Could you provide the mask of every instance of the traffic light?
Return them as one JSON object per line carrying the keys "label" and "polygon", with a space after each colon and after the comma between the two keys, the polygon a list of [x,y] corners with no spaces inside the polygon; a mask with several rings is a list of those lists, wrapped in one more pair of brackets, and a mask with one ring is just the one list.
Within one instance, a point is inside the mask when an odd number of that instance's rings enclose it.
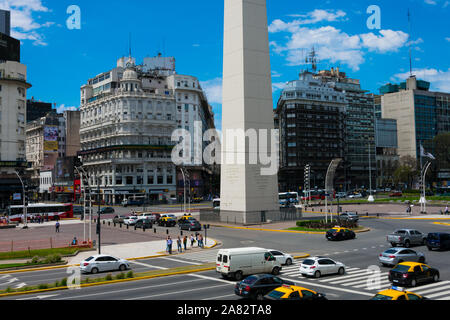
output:
{"label": "traffic light", "polygon": [[81,156],[79,157],[75,157],[74,162],[74,167],[78,168],[83,166],[82,160]]}

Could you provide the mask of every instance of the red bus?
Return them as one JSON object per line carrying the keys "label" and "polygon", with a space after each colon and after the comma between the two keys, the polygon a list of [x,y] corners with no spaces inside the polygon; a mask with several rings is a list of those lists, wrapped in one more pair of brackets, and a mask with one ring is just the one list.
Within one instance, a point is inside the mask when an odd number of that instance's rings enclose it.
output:
{"label": "red bus", "polygon": [[[73,204],[39,204],[29,204],[27,207],[27,220],[31,220],[32,217],[40,216],[44,218],[48,216],[49,220],[54,220],[57,215],[60,219],[69,218],[73,218]],[[24,212],[23,205],[17,205],[13,206],[9,206],[7,209],[7,216],[9,217],[9,221],[21,222],[23,218]]]}

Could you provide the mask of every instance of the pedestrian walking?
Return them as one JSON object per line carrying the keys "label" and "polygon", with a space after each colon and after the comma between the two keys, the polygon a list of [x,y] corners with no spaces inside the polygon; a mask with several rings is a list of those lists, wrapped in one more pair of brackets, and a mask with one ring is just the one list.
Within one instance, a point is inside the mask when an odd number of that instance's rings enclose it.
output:
{"label": "pedestrian walking", "polygon": [[191,246],[192,248],[195,242],[195,239],[192,233],[190,237],[191,242]]}
{"label": "pedestrian walking", "polygon": [[172,254],[172,246],[173,242],[170,236],[168,236],[167,243],[168,250],[169,254]]}
{"label": "pedestrian walking", "polygon": [[59,233],[60,231],[60,223],[58,222],[57,221],[55,226],[56,230],[56,233]]}
{"label": "pedestrian walking", "polygon": [[202,248],[202,239],[203,239],[201,234],[199,234],[198,237],[198,247]]}
{"label": "pedestrian walking", "polygon": [[181,253],[182,251],[182,242],[180,238],[180,236],[178,236],[177,241],[177,247],[178,253]]}
{"label": "pedestrian walking", "polygon": [[183,239],[184,250],[186,251],[187,249],[187,240],[188,242],[187,236],[184,236]]}

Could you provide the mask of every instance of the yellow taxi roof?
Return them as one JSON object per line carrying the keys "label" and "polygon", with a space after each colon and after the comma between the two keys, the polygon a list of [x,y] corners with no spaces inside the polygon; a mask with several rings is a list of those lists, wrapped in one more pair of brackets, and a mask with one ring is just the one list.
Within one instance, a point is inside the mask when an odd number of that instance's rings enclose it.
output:
{"label": "yellow taxi roof", "polygon": [[284,285],[275,289],[276,291],[286,293],[284,294],[289,294],[295,291],[299,291],[303,290],[310,291],[316,293],[313,290],[302,287],[291,285]]}
{"label": "yellow taxi roof", "polygon": [[403,265],[411,267],[420,266],[424,265],[423,263],[413,262],[402,262],[400,263],[399,264],[399,265]]}
{"label": "yellow taxi roof", "polygon": [[388,290],[385,290],[378,292],[378,294],[388,296],[393,298],[397,298],[405,294],[407,292],[404,292],[396,290],[390,289],[386,289]]}

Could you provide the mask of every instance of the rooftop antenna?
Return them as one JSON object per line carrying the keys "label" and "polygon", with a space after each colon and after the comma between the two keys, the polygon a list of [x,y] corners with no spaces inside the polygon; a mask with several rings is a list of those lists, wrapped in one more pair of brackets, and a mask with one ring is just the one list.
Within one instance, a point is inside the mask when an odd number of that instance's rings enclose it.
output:
{"label": "rooftop antenna", "polygon": [[410,73],[410,77],[412,77],[413,76],[412,71],[412,51],[411,34],[411,16],[409,8],[408,9],[408,15],[409,33],[409,61]]}
{"label": "rooftop antenna", "polygon": [[307,64],[310,63],[312,67],[312,71],[313,70],[315,74],[317,70],[317,57],[316,52],[314,46],[313,46],[311,51],[306,58],[305,61]]}

